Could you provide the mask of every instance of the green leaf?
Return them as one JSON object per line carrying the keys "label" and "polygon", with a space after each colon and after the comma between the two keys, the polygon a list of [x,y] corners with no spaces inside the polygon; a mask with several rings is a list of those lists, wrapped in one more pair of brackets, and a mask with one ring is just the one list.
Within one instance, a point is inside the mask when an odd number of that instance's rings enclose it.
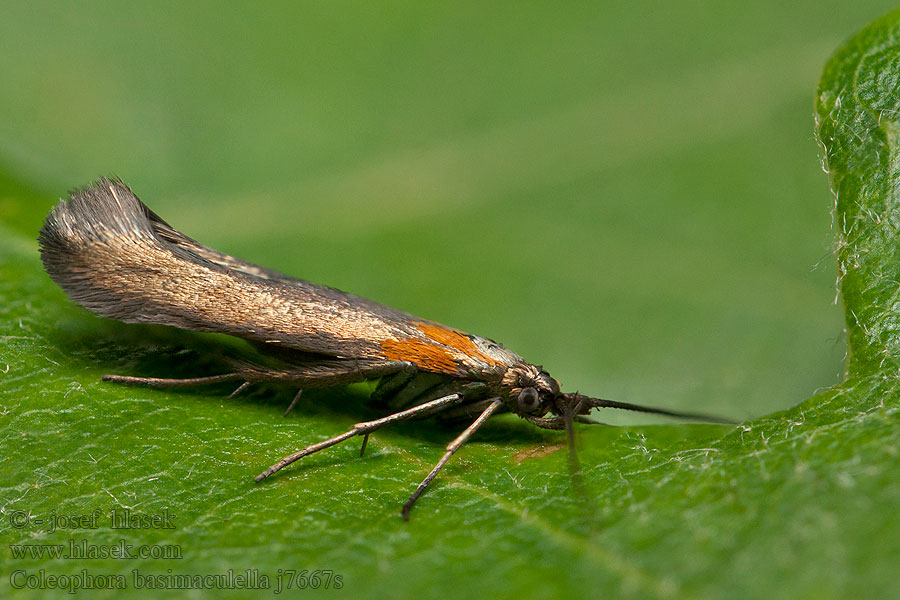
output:
{"label": "green leaf", "polygon": [[[278,571],[329,569],[342,576],[343,592],[380,597],[475,595],[490,597],[892,597],[900,548],[900,494],[897,290],[900,261],[897,142],[900,12],[893,12],[847,42],[826,67],[816,99],[817,129],[835,195],[839,270],[850,357],[844,382],[792,408],[732,427],[676,424],[581,429],[579,458],[585,472],[582,491],[571,484],[562,436],[504,417],[486,428],[455,457],[404,524],[398,508],[455,433],[426,422],[399,425],[374,435],[364,458],[349,444],[308,459],[258,486],[251,477],[280,456],[376,414],[364,403],[366,387],[306,394],[294,414],[280,416],[293,390],[261,390],[227,400],[228,388],[177,393],[117,387],[99,381],[102,372],[172,376],[206,374],[220,367],[222,338],[106,322],[72,306],[41,271],[32,229],[53,201],[5,174],[0,180],[6,225],[0,231],[0,533],[3,544],[127,544],[183,553],[183,558],[106,559],[15,558],[11,546],[0,552],[3,597],[31,597],[36,589],[11,590],[15,570],[39,576],[121,575],[132,590],[139,575],[216,574],[254,570],[275,585]],[[705,407],[723,406],[721,389],[694,391],[682,376],[684,362],[654,359],[672,354],[682,330],[666,330],[676,312],[648,316],[628,306],[655,294],[704,308],[694,327],[705,335],[683,342],[688,349],[719,340],[701,359],[714,363],[712,380],[759,365],[760,375],[738,385],[731,414],[760,414],[821,381],[831,364],[800,372],[806,361],[827,362],[827,352],[790,345],[791,336],[816,339],[827,326],[804,329],[809,305],[786,296],[773,299],[766,282],[788,280],[794,296],[806,297],[804,280],[784,275],[797,258],[793,245],[753,261],[741,260],[772,214],[765,205],[727,235],[716,232],[729,221],[702,210],[703,189],[682,196],[694,215],[680,223],[655,200],[648,209],[593,204],[598,184],[615,199],[617,186],[589,170],[591,153],[552,157],[546,174],[535,171],[547,139],[589,145],[593,132],[582,133],[585,113],[575,110],[522,129],[512,127],[444,149],[476,183],[502,199],[491,205],[456,182],[462,200],[444,215],[435,207],[368,211],[372,231],[364,231],[349,218],[331,235],[317,235],[318,223],[276,222],[269,237],[254,213],[241,222],[246,252],[224,248],[258,262],[287,261],[300,276],[350,278],[371,251],[403,274],[393,281],[385,270],[359,282],[381,301],[397,287],[427,288],[449,278],[457,285],[452,302],[433,290],[404,300],[450,314],[473,297],[473,312],[456,315],[480,326],[482,299],[513,290],[505,313],[490,316],[534,355],[554,360],[568,385],[599,385],[596,364],[630,400],[650,402],[653,391],[686,407],[691,394]],[[630,273],[652,252],[642,249],[678,228],[704,235],[718,254],[661,242],[688,265],[653,278]],[[604,300],[603,322],[623,320],[620,346],[598,350],[596,340],[579,338],[575,352],[565,346],[597,309],[597,297]],[[341,190],[370,190],[376,206],[394,192],[368,189],[385,173],[403,173],[414,161],[403,157],[351,177]],[[560,243],[592,232],[576,228],[604,216],[624,225],[608,244],[571,249]],[[549,255],[529,255],[519,268],[503,253],[524,231],[547,235]],[[111,528],[110,510],[170,516],[173,528]],[[696,282],[697,263],[722,260],[721,287],[755,280],[735,296]],[[468,230],[484,243],[462,245],[447,263],[432,264],[429,243],[449,246]],[[90,518],[98,510],[97,527],[48,529],[53,515]],[[103,141],[84,139],[77,123],[60,137],[99,156]],[[254,211],[237,193],[212,222]],[[779,89],[797,79],[787,67],[758,79]],[[700,101],[706,92],[672,104],[715,120]],[[640,357],[660,366],[659,388],[647,387]],[[628,341],[629,326],[644,318],[650,321],[643,344]],[[673,181],[687,165],[660,167],[652,156],[637,155]],[[207,162],[197,175],[209,195],[218,172]],[[85,106],[109,101],[110,94],[73,91]],[[598,265],[580,254],[610,256],[602,277],[586,278]],[[725,151],[715,148],[696,155],[697,169],[717,160]],[[325,194],[306,208],[320,217],[334,199]],[[150,115],[138,94],[119,108]],[[549,207],[543,186],[574,201]],[[548,318],[561,341],[539,328],[535,310]],[[760,168],[760,199],[776,187]],[[522,214],[514,236],[506,237],[510,214]],[[300,247],[297,260],[281,257],[283,247]],[[632,237],[640,241],[621,256],[614,253]],[[504,56],[493,75],[500,80],[510,63]],[[442,232],[434,232],[430,210],[441,215]],[[410,171],[426,176],[437,160]],[[211,27],[197,33],[212,41],[218,32]],[[180,147],[171,150],[183,159],[196,155]],[[753,326],[754,336],[731,335]],[[341,251],[353,257],[339,269]],[[333,142],[345,151],[350,136]],[[150,172],[166,172],[162,158]],[[711,89],[728,90],[728,77]]]}

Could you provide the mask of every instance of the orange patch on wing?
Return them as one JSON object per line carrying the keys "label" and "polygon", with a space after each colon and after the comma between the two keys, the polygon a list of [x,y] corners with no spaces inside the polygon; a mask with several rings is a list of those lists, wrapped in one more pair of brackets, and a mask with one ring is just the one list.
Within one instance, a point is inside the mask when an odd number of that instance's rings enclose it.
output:
{"label": "orange patch on wing", "polygon": [[414,325],[426,336],[427,340],[411,338],[400,340],[387,339],[381,342],[384,357],[393,360],[412,362],[426,370],[457,375],[461,373],[458,357],[462,355],[471,359],[470,364],[477,361],[491,365],[500,365],[498,361],[482,353],[471,339],[465,334],[457,330],[433,323],[415,322]]}
{"label": "orange patch on wing", "polygon": [[457,363],[453,356],[446,348],[417,339],[394,340],[390,339],[382,341],[383,357],[392,360],[411,362],[426,370],[456,375],[460,372]]}
{"label": "orange patch on wing", "polygon": [[483,362],[494,365],[500,364],[499,362],[481,352],[476,345],[467,335],[460,331],[436,324],[422,323],[415,323],[416,327],[420,329],[427,337],[443,345],[457,350],[469,356],[474,357]]}

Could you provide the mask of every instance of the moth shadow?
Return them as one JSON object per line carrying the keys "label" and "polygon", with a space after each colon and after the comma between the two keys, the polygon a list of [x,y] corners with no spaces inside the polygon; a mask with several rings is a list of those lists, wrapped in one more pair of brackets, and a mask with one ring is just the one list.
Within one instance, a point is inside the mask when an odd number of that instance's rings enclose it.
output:
{"label": "moth shadow", "polygon": [[123,324],[82,312],[79,319],[64,319],[55,330],[47,335],[48,339],[61,351],[74,368],[106,373],[145,377],[186,378],[210,375],[229,371],[226,357],[243,354],[251,346],[242,340],[226,335],[197,333],[159,325]]}

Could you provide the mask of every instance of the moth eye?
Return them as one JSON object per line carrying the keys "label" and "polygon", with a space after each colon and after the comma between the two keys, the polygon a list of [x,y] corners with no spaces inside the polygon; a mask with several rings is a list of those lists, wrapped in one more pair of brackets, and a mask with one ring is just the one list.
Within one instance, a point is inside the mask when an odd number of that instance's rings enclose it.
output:
{"label": "moth eye", "polygon": [[518,394],[518,404],[520,409],[524,412],[530,412],[534,410],[538,407],[540,402],[538,393],[536,389],[532,387],[526,387]]}

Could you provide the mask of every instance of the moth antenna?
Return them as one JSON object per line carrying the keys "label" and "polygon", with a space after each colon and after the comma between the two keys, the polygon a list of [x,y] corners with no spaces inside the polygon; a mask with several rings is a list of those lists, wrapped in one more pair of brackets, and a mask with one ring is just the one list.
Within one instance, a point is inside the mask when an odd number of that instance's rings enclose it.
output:
{"label": "moth antenna", "polygon": [[567,395],[571,402],[579,401],[583,402],[583,405],[592,408],[613,408],[637,412],[662,415],[675,418],[713,423],[726,424],[737,424],[738,422],[727,418],[701,413],[686,412],[663,409],[604,399],[587,397],[576,393]]}

